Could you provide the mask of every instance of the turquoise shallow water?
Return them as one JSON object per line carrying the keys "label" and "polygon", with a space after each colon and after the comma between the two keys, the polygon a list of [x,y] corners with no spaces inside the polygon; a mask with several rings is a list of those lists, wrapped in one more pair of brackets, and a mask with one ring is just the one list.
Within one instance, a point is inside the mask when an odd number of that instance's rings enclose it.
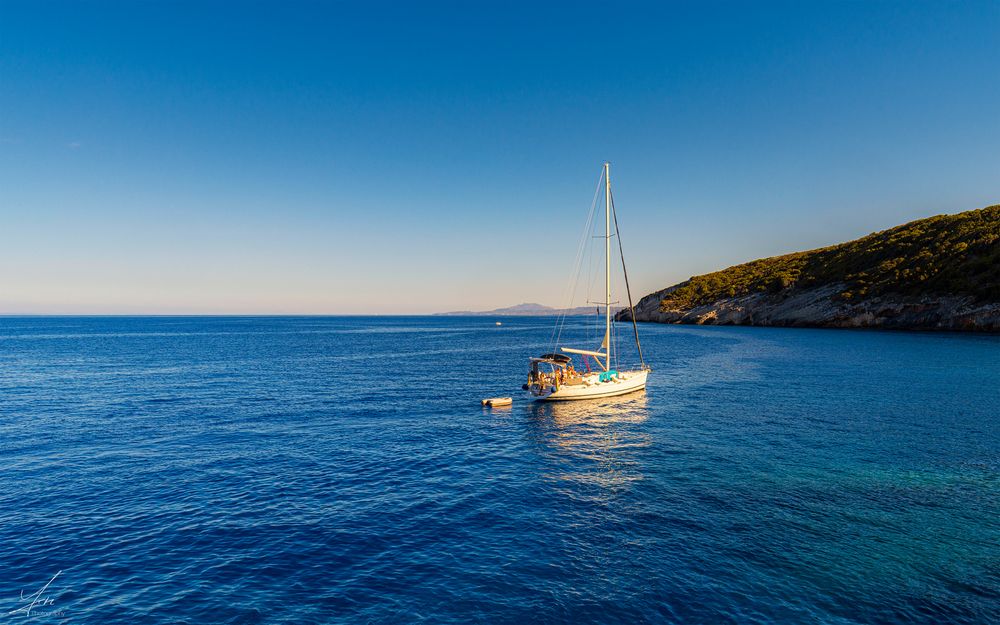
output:
{"label": "turquoise shallow water", "polygon": [[[527,357],[550,347],[553,320],[470,318],[0,318],[0,613],[12,620],[73,623],[323,623],[350,622],[1000,623],[1000,336],[742,328],[641,327],[647,358],[655,368],[648,392],[622,399],[550,405],[531,404],[519,396]],[[503,392],[516,395],[511,409],[481,409],[478,399]],[[59,571],[31,615],[12,612]],[[569,339],[588,333],[572,324]]]}

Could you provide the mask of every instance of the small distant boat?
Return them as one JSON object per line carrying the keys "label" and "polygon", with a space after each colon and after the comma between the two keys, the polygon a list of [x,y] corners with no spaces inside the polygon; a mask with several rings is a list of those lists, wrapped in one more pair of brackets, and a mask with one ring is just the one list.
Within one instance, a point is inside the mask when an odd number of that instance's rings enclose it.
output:
{"label": "small distant boat", "polygon": [[[613,209],[609,172],[610,164],[605,162],[602,174],[605,185],[605,291],[604,314],[605,328],[603,341],[597,349],[591,350],[563,347],[559,348],[562,353],[549,353],[531,358],[527,382],[522,388],[528,391],[535,400],[544,401],[575,400],[609,397],[631,393],[645,388],[650,369],[644,362],[629,291],[629,306],[640,363],[638,367],[623,370],[612,368],[611,273],[611,224]],[[580,372],[575,369],[568,354],[582,355],[586,365],[586,358],[591,357],[597,364],[599,370]],[[624,257],[622,252],[622,261],[626,290],[628,291],[627,273],[624,269]],[[621,239],[618,235],[617,219],[615,215],[615,234],[621,247]]]}
{"label": "small distant boat", "polygon": [[496,324],[494,325],[498,326],[502,326],[502,323],[498,321],[494,323]]}

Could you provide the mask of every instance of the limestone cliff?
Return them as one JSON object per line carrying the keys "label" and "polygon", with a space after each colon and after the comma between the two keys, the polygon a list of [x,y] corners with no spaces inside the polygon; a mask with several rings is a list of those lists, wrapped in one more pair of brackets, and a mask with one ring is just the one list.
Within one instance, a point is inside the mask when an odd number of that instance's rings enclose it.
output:
{"label": "limestone cliff", "polygon": [[[924,219],[833,247],[759,260],[690,279],[642,298],[636,306],[636,320],[666,323],[824,327],[869,327],[917,329],[1000,331],[1000,205],[984,209]],[[628,319],[627,310],[618,317]]]}

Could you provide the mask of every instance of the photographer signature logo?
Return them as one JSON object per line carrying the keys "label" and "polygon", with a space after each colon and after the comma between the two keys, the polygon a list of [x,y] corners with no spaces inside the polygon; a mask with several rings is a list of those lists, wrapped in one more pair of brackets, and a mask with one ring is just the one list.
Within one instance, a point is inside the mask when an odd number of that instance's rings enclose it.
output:
{"label": "photographer signature logo", "polygon": [[62,571],[60,570],[43,586],[34,593],[26,595],[24,590],[21,591],[20,598],[21,606],[16,609],[9,611],[7,615],[15,615],[22,614],[26,617],[35,616],[62,616],[62,611],[44,611],[38,609],[54,605],[54,600],[45,594],[52,582],[61,575]]}

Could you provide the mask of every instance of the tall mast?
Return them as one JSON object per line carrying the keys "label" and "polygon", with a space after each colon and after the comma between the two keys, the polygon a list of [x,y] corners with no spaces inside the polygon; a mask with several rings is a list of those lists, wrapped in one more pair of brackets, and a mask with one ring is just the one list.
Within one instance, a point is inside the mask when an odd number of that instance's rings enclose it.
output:
{"label": "tall mast", "polygon": [[604,163],[606,187],[605,233],[606,251],[606,315],[606,323],[605,346],[606,363],[605,370],[609,372],[611,361],[611,344],[610,329],[611,325],[610,314],[611,293],[610,278],[610,214],[611,200],[610,185],[609,162]]}

